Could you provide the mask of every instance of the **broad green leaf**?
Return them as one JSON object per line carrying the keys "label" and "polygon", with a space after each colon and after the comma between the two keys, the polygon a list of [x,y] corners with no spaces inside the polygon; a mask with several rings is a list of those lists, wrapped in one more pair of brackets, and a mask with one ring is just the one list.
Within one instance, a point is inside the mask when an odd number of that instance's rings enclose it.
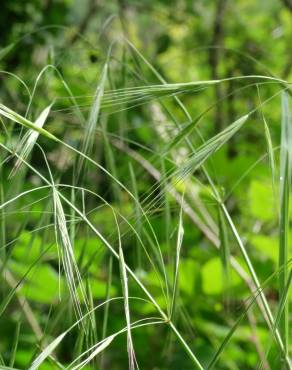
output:
{"label": "broad green leaf", "polygon": [[[204,264],[201,269],[202,283],[202,289],[205,294],[216,295],[221,294],[224,286],[223,282],[224,276],[221,258],[217,257],[214,257]],[[237,274],[232,269],[230,279],[230,287],[234,287],[238,285],[241,281]]]}
{"label": "broad green leaf", "polygon": [[[40,302],[46,304],[56,303],[59,297],[59,286],[62,290],[62,279],[60,287],[58,274],[52,267],[47,264],[38,264],[30,273],[26,278],[24,282],[21,287],[21,293],[28,299],[36,302]],[[15,275],[20,277],[25,273],[29,266],[18,262],[11,262],[9,266],[11,270]]]}
{"label": "broad green leaf", "polygon": [[200,267],[198,263],[194,259],[186,258],[182,258],[180,261],[179,270],[180,268],[179,277],[180,291],[190,297],[191,297],[198,292],[198,288],[197,285],[199,281],[199,275]]}
{"label": "broad green leaf", "polygon": [[252,235],[250,240],[253,246],[255,247],[259,254],[261,259],[263,259],[263,260],[268,258],[272,260],[275,264],[278,260],[278,239],[273,236],[269,235],[255,234],[256,235]]}
{"label": "broad green leaf", "polygon": [[271,221],[276,221],[276,216],[274,206],[274,195],[272,187],[270,181],[265,181],[253,180],[250,185],[248,192],[248,201],[249,205],[246,209],[251,216],[264,222]]}

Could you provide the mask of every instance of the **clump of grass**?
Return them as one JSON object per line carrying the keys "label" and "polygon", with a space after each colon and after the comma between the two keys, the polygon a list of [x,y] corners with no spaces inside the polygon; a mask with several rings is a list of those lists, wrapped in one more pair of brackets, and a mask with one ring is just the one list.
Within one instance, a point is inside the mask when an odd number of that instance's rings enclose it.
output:
{"label": "clump of grass", "polygon": [[[47,228],[53,227],[62,266],[58,271],[60,280],[63,274],[67,283],[68,296],[62,299],[56,321],[73,305],[73,324],[53,339],[46,333],[36,343],[39,354],[34,354],[29,369],[35,370],[45,363],[50,363],[59,368],[80,369],[90,365],[105,350],[109,351],[118,336],[126,334],[129,369],[138,369],[137,346],[134,342],[133,331],[158,326],[170,331],[188,357],[192,367],[201,370],[214,368],[246,316],[249,309],[256,304],[266,325],[271,345],[267,347],[265,359],[268,363],[272,344],[279,351],[281,358],[277,364],[291,369],[289,346],[289,289],[291,281],[290,262],[288,252],[289,218],[289,199],[291,176],[291,123],[288,92],[284,92],[282,98],[282,111],[280,167],[280,201],[279,266],[271,278],[262,283],[250,253],[219,188],[219,184],[209,165],[215,155],[246,127],[253,114],[258,111],[275,96],[269,98],[234,120],[221,131],[204,140],[198,126],[215,103],[193,119],[182,101],[183,94],[193,97],[218,84],[223,84],[231,80],[242,83],[252,83],[255,88],[261,83],[274,83],[282,90],[288,90],[287,81],[265,76],[240,76],[220,80],[168,83],[133,45],[129,44],[131,51],[151,72],[159,83],[110,89],[106,88],[111,66],[109,55],[102,70],[82,135],[76,144],[69,143],[50,128],[44,126],[53,109],[51,103],[34,122],[28,118],[38,83],[48,67],[42,70],[30,95],[26,113],[22,115],[1,102],[0,111],[6,132],[0,145],[8,157],[3,157],[2,164],[9,165],[8,160],[14,155],[17,159],[8,181],[13,184],[24,169],[35,176],[40,185],[36,188],[48,193],[35,201],[41,205],[44,197],[53,205]],[[231,323],[226,335],[212,347],[213,354],[207,362],[186,334],[191,327],[180,286],[181,269],[186,251],[183,247],[185,231],[184,223],[187,218],[212,245],[220,249],[223,271],[224,288],[229,295],[233,268],[249,289],[249,299],[243,313]],[[100,113],[120,114],[137,104],[144,105],[155,100],[163,108],[170,118],[175,134],[169,143],[157,136],[159,150],[154,149],[144,157],[138,150],[137,142],[129,142],[134,148],[127,146],[122,135],[112,135],[107,130],[106,118]],[[93,257],[84,267],[82,259],[88,245],[88,235],[92,235],[97,248],[101,245],[109,257],[106,295],[98,297],[104,301],[99,305],[92,297],[93,286],[89,286],[96,261]],[[39,137],[58,148],[66,148],[73,156],[74,176],[70,184],[61,182],[67,173],[53,173],[47,160],[46,150],[38,144]],[[70,363],[60,364],[57,349],[78,326],[79,350]],[[9,207],[18,207],[18,202],[33,193],[36,189],[21,189],[20,181],[8,200],[1,187],[1,218],[6,222]],[[177,238],[173,244],[172,235],[167,235],[167,242],[163,245],[157,226],[153,226],[153,217],[165,208],[163,224],[170,231],[173,219],[178,219]],[[275,276],[279,276],[279,305],[275,316],[264,290]],[[113,330],[108,328],[112,314],[110,307],[122,302],[126,326]],[[272,180],[275,189],[276,162],[269,128],[263,116]],[[122,297],[111,297],[110,292],[114,277],[114,259],[118,264]],[[111,144],[131,157],[133,162],[126,166],[128,181],[122,180],[125,168],[119,168],[119,156]],[[156,181],[141,192],[139,188],[139,175],[145,168]],[[96,172],[101,174],[110,191],[99,194],[91,176]],[[11,148],[10,126],[17,124],[26,134]],[[168,108],[167,99],[173,101],[187,120],[181,125]],[[18,325],[9,366],[14,366],[22,328]],[[95,138],[100,131],[107,163],[95,157],[94,150],[101,143]],[[19,288],[25,282],[26,272],[2,306],[0,311],[2,315]],[[75,250],[79,234],[85,235],[85,248],[77,259]],[[59,75],[74,109],[79,107],[67,83]],[[101,224],[95,221],[100,211],[106,209],[111,213]],[[92,318],[93,338],[88,332],[84,323],[88,318]],[[33,156],[37,151],[41,153],[42,169],[38,168]],[[9,272],[12,257],[8,255],[1,263]],[[95,320],[96,312],[101,306],[104,310],[102,322]],[[206,191],[212,204],[204,203],[200,193]],[[242,257],[239,264],[237,254],[231,255],[237,247]],[[136,254],[132,252],[131,236],[135,241]],[[177,155],[179,147],[185,154],[178,160]],[[0,52],[0,57],[10,51],[9,47]],[[155,166],[158,162],[163,165],[160,173]],[[141,296],[130,296],[130,286],[136,294]],[[187,331],[183,330],[182,320],[187,323]],[[110,223],[110,232],[106,232],[106,223]],[[20,233],[27,226],[24,219]],[[146,279],[154,271],[155,278]],[[200,191],[194,196],[196,185]],[[5,249],[6,239],[1,241]],[[131,206],[125,208],[123,201]],[[154,310],[157,316],[149,315]],[[131,258],[137,254],[138,260]],[[29,271],[35,266],[32,262]],[[192,133],[197,135],[193,141]],[[240,265],[245,264],[246,270]]]}

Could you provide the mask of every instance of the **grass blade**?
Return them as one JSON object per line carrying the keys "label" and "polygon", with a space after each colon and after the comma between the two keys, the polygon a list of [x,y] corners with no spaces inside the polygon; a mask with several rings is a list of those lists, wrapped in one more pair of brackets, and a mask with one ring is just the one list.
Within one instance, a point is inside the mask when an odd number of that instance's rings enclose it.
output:
{"label": "grass blade", "polygon": [[69,289],[76,311],[77,316],[80,318],[82,317],[82,312],[80,302],[77,291],[78,285],[79,285],[82,297],[85,304],[87,305],[88,301],[86,297],[86,293],[83,285],[78,267],[75,259],[74,252],[69,235],[66,224],[66,220],[63,208],[59,194],[57,190],[53,187],[54,212],[55,216],[55,227],[56,239],[58,244],[61,248],[61,253],[62,263],[65,273]]}
{"label": "grass blade", "polygon": [[83,368],[95,357],[111,344],[115,337],[115,335],[112,335],[105,339],[99,344],[96,347],[86,359],[79,364],[71,368],[71,370],[79,370]]}
{"label": "grass blade", "polygon": [[173,293],[170,311],[170,319],[172,319],[174,314],[177,295],[178,295],[178,288],[179,268],[180,254],[181,250],[184,232],[182,217],[183,213],[182,212],[182,208],[181,206],[180,211],[179,221],[177,239],[176,248],[175,269],[174,274],[174,278]]}
{"label": "grass blade", "polygon": [[223,269],[223,279],[225,286],[225,290],[227,301],[228,302],[229,295],[230,281],[230,250],[226,220],[223,213],[222,209],[219,204],[218,209],[218,215],[219,233],[220,245],[221,257]]}
{"label": "grass blade", "polygon": [[[265,118],[265,116],[262,107],[260,110],[261,115],[264,125],[264,131],[266,140],[267,148],[268,155],[271,172],[273,190],[275,198],[276,200],[276,169],[273,146],[272,139],[269,127]],[[257,84],[258,98],[259,96],[260,105],[262,105],[262,101],[261,100],[259,87]]]}
{"label": "grass blade", "polygon": [[119,235],[119,258],[120,272],[123,292],[124,298],[124,307],[126,319],[127,331],[127,347],[129,362],[129,368],[130,370],[134,370],[135,368],[136,359],[134,350],[132,337],[131,332],[131,323],[130,316],[129,301],[128,282],[127,271],[122,248],[119,227],[116,219],[116,221]]}
{"label": "grass blade", "polygon": [[[280,302],[285,293],[288,276],[288,269],[287,265],[288,257],[288,246],[289,224],[289,198],[291,178],[292,152],[292,135],[291,118],[289,108],[288,94],[284,92],[282,96],[282,112],[281,135],[280,169],[280,211],[279,234],[280,232],[279,241],[279,267],[282,269],[279,275],[279,296]],[[288,333],[289,329],[289,312],[288,303],[287,301],[279,321],[279,328],[283,341],[285,353],[288,354],[289,337]]]}
{"label": "grass blade", "polygon": [[[11,177],[16,174],[17,171],[20,167],[23,162],[22,159],[26,160],[29,155],[31,152],[38,138],[39,134],[35,129],[30,129],[23,137],[18,146],[16,150],[19,154],[19,157],[16,162],[14,168],[11,173],[10,176]],[[42,128],[48,116],[52,106],[52,104],[51,104],[42,111],[40,115],[35,122],[35,126],[39,128]]]}
{"label": "grass blade", "polygon": [[55,349],[63,339],[67,333],[68,332],[64,332],[52,341],[42,352],[33,362],[31,366],[30,365],[29,370],[34,370],[38,369],[40,365],[44,362],[47,357],[50,356]]}
{"label": "grass blade", "polygon": [[183,178],[190,173],[194,171],[203,164],[206,160],[226,143],[243,125],[246,121],[250,115],[247,114],[234,122],[225,129],[207,141],[202,145],[198,149],[187,162],[178,169],[178,173],[179,177]]}
{"label": "grass blade", "polygon": [[[100,80],[96,89],[95,94],[95,98],[90,112],[89,117],[86,123],[85,133],[82,147],[81,151],[85,154],[90,154],[92,150],[94,142],[94,135],[100,112],[101,102],[103,96],[105,83],[107,77],[108,63],[106,63],[103,69]],[[79,175],[84,161],[84,157],[79,157],[79,161],[77,166],[78,170]]]}
{"label": "grass blade", "polygon": [[19,339],[20,329],[21,323],[19,322],[18,321],[15,332],[14,341],[12,348],[9,362],[9,366],[12,367],[14,366],[15,359],[18,345]]}

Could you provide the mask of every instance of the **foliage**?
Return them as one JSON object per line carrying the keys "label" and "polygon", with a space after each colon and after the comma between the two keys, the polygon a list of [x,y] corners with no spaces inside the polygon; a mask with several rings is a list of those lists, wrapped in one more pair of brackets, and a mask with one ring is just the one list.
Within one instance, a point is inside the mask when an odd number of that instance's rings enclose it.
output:
{"label": "foliage", "polygon": [[291,133],[292,9],[289,0],[227,1],[125,1],[19,1],[4,2],[1,9],[0,90],[0,244],[1,295],[0,312],[0,369],[189,369],[292,369],[289,333],[291,326],[291,224]]}

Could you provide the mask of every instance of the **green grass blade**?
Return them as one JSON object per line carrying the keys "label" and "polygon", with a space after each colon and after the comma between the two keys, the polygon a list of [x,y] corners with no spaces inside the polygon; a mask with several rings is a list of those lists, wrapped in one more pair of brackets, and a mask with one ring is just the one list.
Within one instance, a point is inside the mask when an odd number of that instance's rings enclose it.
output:
{"label": "green grass blade", "polygon": [[128,282],[127,271],[125,262],[124,257],[121,241],[119,228],[117,220],[116,221],[118,230],[119,240],[119,260],[121,280],[123,292],[124,300],[124,306],[127,328],[127,347],[129,363],[129,370],[135,370],[136,358],[134,350],[132,337],[131,330],[131,323],[130,314],[129,299]]}
{"label": "green grass blade", "polygon": [[55,136],[46,130],[41,127],[36,126],[36,125],[29,120],[23,117],[14,111],[7,107],[1,103],[0,104],[0,114],[13,121],[18,123],[26,128],[34,130],[40,134],[44,135],[43,136],[53,140],[57,142],[61,141]]}
{"label": "green grass blade", "polygon": [[75,257],[73,247],[69,235],[66,224],[66,219],[63,207],[58,191],[54,187],[53,189],[54,212],[55,216],[55,231],[57,244],[60,248],[61,252],[62,263],[65,273],[68,285],[69,290],[73,301],[75,310],[78,317],[82,317],[82,311],[79,297],[77,292],[78,284],[80,289],[83,300],[88,309],[88,301],[79,270]]}
{"label": "green grass blade", "polygon": [[[269,126],[267,122],[262,107],[260,110],[261,115],[264,125],[264,131],[266,140],[269,163],[271,171],[272,182],[273,190],[275,198],[276,200],[276,169],[274,151],[271,134],[270,131]],[[262,101],[261,100],[259,87],[257,84],[258,98],[259,96],[260,106],[262,105]]]}
{"label": "green grass blade", "polygon": [[15,332],[14,340],[10,356],[9,365],[11,367],[15,366],[14,365],[17,349],[19,340],[20,330],[21,323],[19,322],[18,321]]}
{"label": "green grass blade", "polygon": [[[102,330],[102,339],[105,339],[106,337],[108,326],[109,313],[110,303],[110,291],[112,284],[112,278],[113,272],[112,274],[113,266],[113,257],[111,254],[109,257],[108,270],[108,274],[106,290],[105,302],[106,302],[104,309],[103,319]],[[104,360],[103,354],[102,353],[100,361],[100,365],[101,369],[103,368]]]}
{"label": "green grass blade", "polygon": [[137,231],[136,245],[137,255],[137,264],[138,268],[141,268],[142,260],[140,245],[141,234],[142,228],[142,217],[140,208],[139,203],[139,196],[137,182],[136,176],[131,162],[129,162],[129,169],[131,181],[132,189],[134,195],[137,200],[134,205],[135,209],[135,216],[136,222],[135,227]]}
{"label": "green grass blade", "polygon": [[[281,135],[280,171],[280,211],[279,234],[280,232],[279,241],[279,268],[283,267],[279,276],[279,299],[281,300],[285,293],[288,275],[288,269],[287,265],[288,257],[288,247],[289,225],[289,198],[291,179],[292,151],[292,136],[291,117],[289,109],[289,105],[288,94],[284,92],[282,96],[282,112]],[[289,305],[287,301],[279,322],[279,330],[283,339],[284,348],[287,355],[288,354],[289,336]]]}
{"label": "green grass blade", "polygon": [[184,178],[190,173],[194,171],[204,163],[207,159],[224,145],[243,125],[248,119],[249,115],[247,114],[234,122],[225,129],[207,141],[200,147],[196,151],[187,162],[180,167],[177,172],[179,178]]}
{"label": "green grass blade", "polygon": [[[30,129],[23,137],[16,149],[18,153],[20,158],[18,158],[15,164],[14,168],[11,173],[11,176],[15,175],[17,171],[20,167],[23,162],[21,158],[25,159],[26,160],[30,154],[38,138],[39,134],[39,132],[34,129]],[[42,128],[50,112],[52,105],[50,105],[44,109],[36,120],[35,122],[35,126],[39,128]]]}
{"label": "green grass blade", "polygon": [[220,247],[221,257],[223,269],[223,281],[225,285],[225,291],[227,300],[227,302],[229,297],[230,279],[230,249],[226,220],[223,213],[222,209],[219,204],[218,209],[218,217],[219,233]]}
{"label": "green grass blade", "polygon": [[52,341],[42,352],[33,362],[29,368],[29,370],[37,370],[41,364],[45,361],[47,357],[51,355],[55,349],[60,343],[63,339],[67,333],[68,332],[64,332]]}
{"label": "green grass blade", "polygon": [[71,370],[79,370],[83,368],[93,359],[106,348],[109,346],[114,339],[116,335],[112,335],[110,336],[99,343],[85,360],[84,360],[79,364],[73,367],[70,367]]}
{"label": "green grass blade", "polygon": [[175,266],[174,275],[173,292],[171,305],[170,312],[170,319],[172,319],[174,314],[176,303],[178,293],[179,281],[179,268],[180,256],[183,239],[184,232],[183,223],[183,217],[182,206],[180,210],[178,229],[177,238],[176,249]]}
{"label": "green grass blade", "polygon": [[[104,67],[97,87],[95,93],[95,97],[90,112],[88,119],[86,123],[84,138],[81,151],[87,155],[91,153],[93,147],[95,135],[94,136],[99,117],[102,97],[103,97],[105,84],[106,83],[108,67],[108,63],[106,63]],[[80,159],[77,166],[78,172],[79,175],[82,168],[84,160],[84,157],[77,157]]]}

